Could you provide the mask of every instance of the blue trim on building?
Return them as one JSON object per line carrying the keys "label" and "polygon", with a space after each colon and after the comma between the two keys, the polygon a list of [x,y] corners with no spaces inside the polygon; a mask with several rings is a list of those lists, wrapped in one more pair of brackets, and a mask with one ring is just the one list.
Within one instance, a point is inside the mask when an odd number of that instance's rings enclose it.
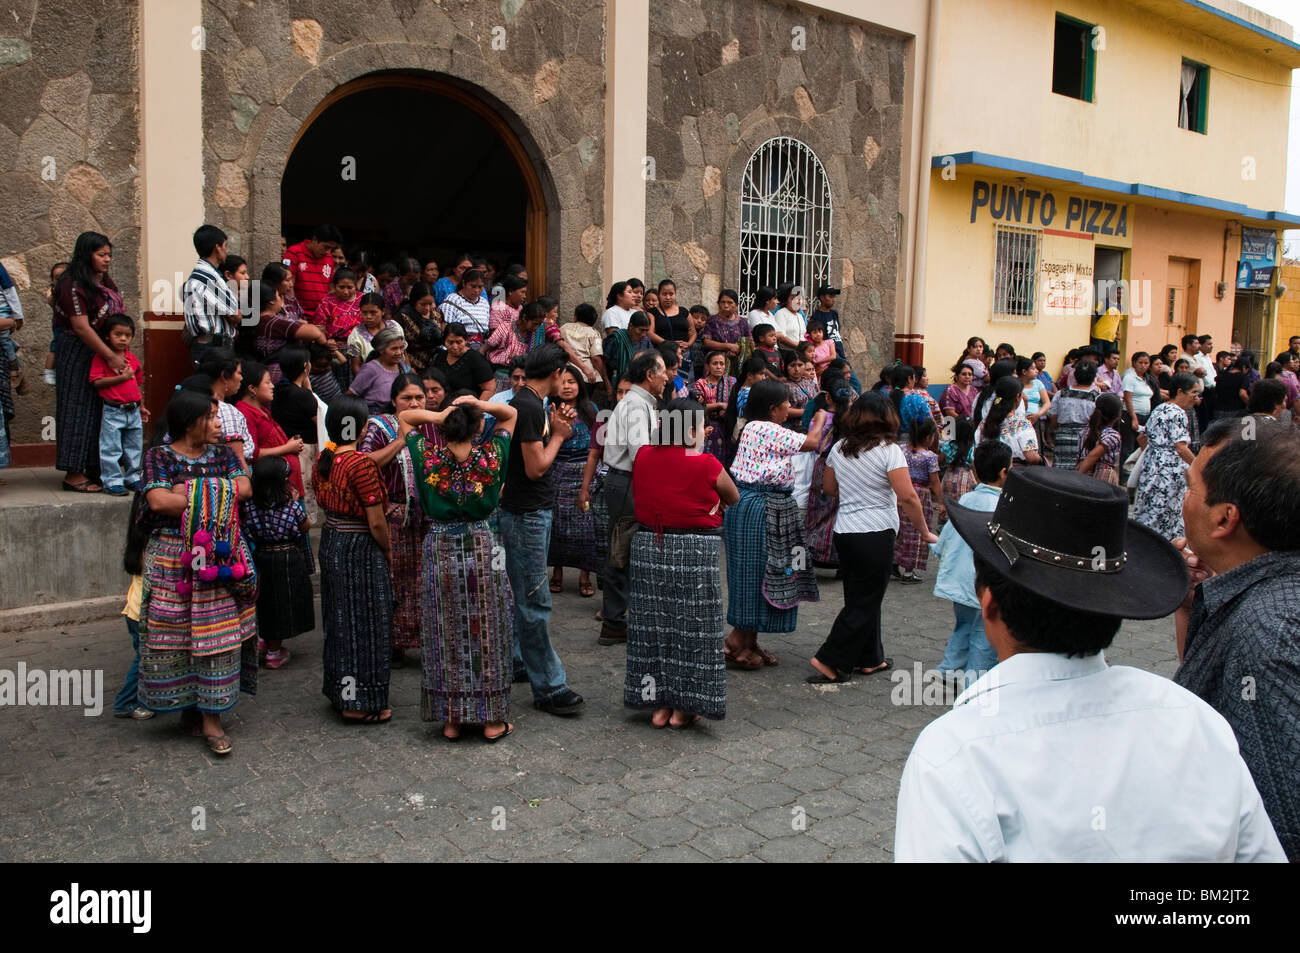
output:
{"label": "blue trim on building", "polygon": [[1253,23],[1214,6],[1202,0],[1183,0],[1187,4],[1207,13],[1228,21],[1239,27],[1243,28],[1296,51],[1300,53],[1300,44],[1294,41],[1259,26]]}
{"label": "blue trim on building", "polygon": [[1254,209],[1244,205],[1201,195],[1137,183],[1130,183],[1088,175],[1080,171],[975,151],[948,155],[937,155],[932,158],[932,168],[944,168],[945,160],[950,158],[958,165],[978,165],[1024,175],[1073,183],[1082,187],[1143,198],[1168,201],[1217,211],[1239,217],[1278,223],[1279,227],[1300,227],[1300,216],[1283,211],[1269,211]]}

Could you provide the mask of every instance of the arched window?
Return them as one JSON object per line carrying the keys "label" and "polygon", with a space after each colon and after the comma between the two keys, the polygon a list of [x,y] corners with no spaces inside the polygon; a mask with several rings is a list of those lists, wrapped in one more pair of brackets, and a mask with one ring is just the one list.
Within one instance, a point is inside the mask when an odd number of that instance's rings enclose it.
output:
{"label": "arched window", "polygon": [[832,200],[828,180],[822,163],[807,145],[791,137],[776,137],[762,144],[749,159],[742,182],[741,205],[739,304],[741,315],[753,309],[755,292],[763,286],[775,288],[784,283],[800,284],[811,301],[818,284],[829,283]]}

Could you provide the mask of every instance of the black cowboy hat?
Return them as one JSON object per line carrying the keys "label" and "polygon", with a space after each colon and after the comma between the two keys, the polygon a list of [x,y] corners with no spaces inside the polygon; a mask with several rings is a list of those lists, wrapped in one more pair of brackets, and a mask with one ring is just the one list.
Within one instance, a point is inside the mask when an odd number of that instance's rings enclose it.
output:
{"label": "black cowboy hat", "polygon": [[1128,497],[1119,487],[1075,471],[1040,467],[1011,468],[994,512],[970,510],[949,498],[946,502],[948,518],[971,549],[1007,579],[1063,606],[1107,616],[1135,619],[1159,619],[1173,612],[1186,597],[1190,583],[1185,561],[1172,545],[1157,533],[1127,518]]}

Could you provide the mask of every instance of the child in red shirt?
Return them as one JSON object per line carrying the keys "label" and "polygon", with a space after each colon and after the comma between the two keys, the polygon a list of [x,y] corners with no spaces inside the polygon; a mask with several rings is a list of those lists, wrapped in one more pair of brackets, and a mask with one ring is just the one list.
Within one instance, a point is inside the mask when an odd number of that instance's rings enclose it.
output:
{"label": "child in red shirt", "polygon": [[149,421],[149,411],[143,407],[141,388],[143,377],[140,361],[129,349],[135,333],[135,325],[131,318],[120,313],[107,317],[100,330],[101,338],[128,363],[127,372],[115,375],[102,356],[95,353],[90,364],[89,379],[104,403],[101,419],[100,446],[101,483],[105,492],[117,496],[139,490],[143,444],[143,424]]}
{"label": "child in red shirt", "polygon": [[344,344],[352,330],[361,324],[360,305],[361,296],[358,292],[355,272],[345,267],[335,272],[330,285],[330,294],[320,301],[312,322],[324,329],[328,338]]}

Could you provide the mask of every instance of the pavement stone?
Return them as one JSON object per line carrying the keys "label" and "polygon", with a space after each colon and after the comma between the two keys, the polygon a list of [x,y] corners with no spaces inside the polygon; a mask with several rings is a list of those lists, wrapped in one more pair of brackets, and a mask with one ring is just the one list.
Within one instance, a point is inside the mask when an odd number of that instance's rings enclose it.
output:
{"label": "pavement stone", "polygon": [[[0,787],[5,793],[6,823],[0,826],[0,862],[46,860],[205,862],[220,861],[604,861],[886,862],[891,860],[896,796],[903,765],[920,729],[948,709],[946,704],[895,704],[895,681],[937,663],[952,628],[951,604],[933,597],[930,586],[890,586],[885,598],[886,647],[897,668],[891,677],[861,677],[843,686],[808,686],[807,663],[842,605],[841,586],[822,576],[822,602],[802,607],[797,632],[761,637],[781,664],[755,672],[728,672],[727,718],[683,731],[656,731],[647,714],[622,708],[623,646],[598,647],[597,603],[569,591],[556,597],[551,636],[573,686],[588,699],[582,715],[560,719],[534,709],[527,684],[513,689],[515,734],[499,745],[486,745],[471,732],[454,746],[441,741],[439,727],[418,721],[420,667],[414,662],[392,673],[393,722],[379,727],[343,725],[321,696],[320,630],[295,638],[291,665],[262,673],[257,697],[243,696],[225,723],[235,752],[219,760],[167,715],[140,722],[111,718],[111,703],[129,662],[129,638],[119,619],[0,636],[0,668],[87,668],[104,672],[104,712],[88,718],[80,708],[0,707]],[[1177,668],[1172,619],[1124,624],[1107,658],[1168,676]]]}

